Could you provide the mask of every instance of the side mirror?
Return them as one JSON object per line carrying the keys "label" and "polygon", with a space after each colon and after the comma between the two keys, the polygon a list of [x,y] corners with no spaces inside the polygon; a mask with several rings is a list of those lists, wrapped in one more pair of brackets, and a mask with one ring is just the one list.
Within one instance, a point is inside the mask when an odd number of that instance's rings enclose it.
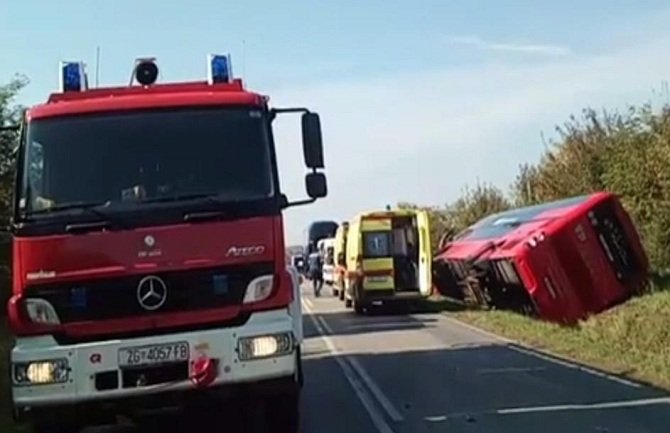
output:
{"label": "side mirror", "polygon": [[315,172],[307,174],[305,178],[305,182],[307,193],[310,198],[315,199],[322,198],[327,196],[327,184],[325,175],[322,173]]}
{"label": "side mirror", "polygon": [[309,112],[302,114],[302,121],[301,119],[302,129],[303,149],[305,165],[309,168],[314,169],[324,168],[324,163],[322,138],[319,114]]}

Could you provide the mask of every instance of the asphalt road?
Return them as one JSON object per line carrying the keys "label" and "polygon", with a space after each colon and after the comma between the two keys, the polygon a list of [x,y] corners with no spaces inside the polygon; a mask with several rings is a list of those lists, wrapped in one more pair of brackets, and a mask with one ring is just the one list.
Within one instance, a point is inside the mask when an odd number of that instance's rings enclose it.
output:
{"label": "asphalt road", "polygon": [[306,384],[304,393],[303,428],[304,433],[418,433],[422,432],[551,433],[605,432],[616,433],[670,432],[670,399],[665,393],[524,349],[454,320],[443,314],[387,315],[356,316],[324,289],[322,296],[317,299],[304,290],[305,337],[304,362]]}
{"label": "asphalt road", "polygon": [[[368,316],[356,316],[325,290],[319,299],[304,289],[303,306],[305,338],[303,350],[305,381],[302,405],[302,433],[420,433],[425,432],[476,433],[633,433],[670,432],[670,398],[664,393],[521,348],[454,320],[443,314],[376,314]],[[236,432],[236,428],[227,424],[202,429],[187,425],[179,427],[180,420],[160,417],[141,428],[110,428],[102,431],[127,432],[219,431]]]}

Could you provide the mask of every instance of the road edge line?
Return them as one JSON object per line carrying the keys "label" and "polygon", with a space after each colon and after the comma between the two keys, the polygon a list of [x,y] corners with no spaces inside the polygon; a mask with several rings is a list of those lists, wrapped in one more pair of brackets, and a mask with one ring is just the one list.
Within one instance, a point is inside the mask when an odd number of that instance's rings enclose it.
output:
{"label": "road edge line", "polygon": [[[404,421],[404,418],[400,412],[395,407],[391,401],[369,375],[364,368],[355,357],[347,355],[341,355],[351,366],[356,372],[380,405],[386,412],[389,417],[395,422],[400,422]],[[327,320],[321,316],[316,317],[330,335],[334,334],[333,330],[327,322]]]}
{"label": "road edge line", "polygon": [[304,302],[302,303],[308,313],[308,315],[324,342],[332,354],[334,359],[340,367],[346,379],[349,383],[358,398],[367,412],[373,424],[380,433],[395,433],[389,425],[384,418],[383,414],[378,411],[374,404],[373,399],[360,381],[355,375],[349,364],[345,362],[329,336],[315,317],[313,310]]}

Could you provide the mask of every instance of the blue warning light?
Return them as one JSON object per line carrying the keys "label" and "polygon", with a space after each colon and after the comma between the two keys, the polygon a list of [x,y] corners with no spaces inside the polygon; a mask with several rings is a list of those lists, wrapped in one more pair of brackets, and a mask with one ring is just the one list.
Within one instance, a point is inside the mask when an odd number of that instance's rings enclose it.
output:
{"label": "blue warning light", "polygon": [[86,80],[83,62],[61,62],[60,73],[60,92],[78,92],[86,89]]}
{"label": "blue warning light", "polygon": [[230,55],[218,55],[210,54],[208,57],[208,84],[224,83],[228,83],[232,81],[232,71]]}

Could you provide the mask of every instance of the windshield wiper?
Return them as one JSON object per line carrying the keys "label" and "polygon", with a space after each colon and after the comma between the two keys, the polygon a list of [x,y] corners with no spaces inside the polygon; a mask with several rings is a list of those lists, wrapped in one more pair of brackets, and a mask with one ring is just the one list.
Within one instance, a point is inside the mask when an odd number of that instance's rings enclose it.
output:
{"label": "windshield wiper", "polygon": [[27,215],[28,216],[39,214],[47,214],[49,213],[67,210],[80,210],[85,211],[105,219],[109,219],[109,215],[99,209],[100,208],[108,207],[111,203],[109,200],[105,202],[73,202],[58,204],[40,209],[30,211]]}
{"label": "windshield wiper", "polygon": [[[221,204],[228,201],[223,199],[220,193],[214,192],[212,193],[199,193],[185,194],[139,200],[142,203],[159,203],[179,201],[186,201],[204,199],[206,203],[213,204]],[[229,215],[229,212],[225,212],[220,210],[214,210],[210,211],[198,211],[186,212],[183,216],[183,220],[190,222],[214,219],[224,216]]]}
{"label": "windshield wiper", "polygon": [[195,200],[204,198],[214,202],[221,202],[216,198],[220,195],[217,193],[194,193],[192,194],[185,194],[151,198],[138,200],[138,202],[143,203],[157,203],[179,201]]}
{"label": "windshield wiper", "polygon": [[[90,214],[101,219],[98,221],[83,223],[69,223],[66,228],[67,232],[76,231],[85,231],[98,228],[104,228],[108,227],[113,223],[120,224],[121,220],[108,214],[108,213],[102,210],[107,208],[111,205],[111,201],[103,202],[74,202],[58,204],[45,208],[32,211],[27,214],[28,219],[34,215],[42,215],[60,211],[75,210]],[[120,225],[125,226],[125,224]]]}

